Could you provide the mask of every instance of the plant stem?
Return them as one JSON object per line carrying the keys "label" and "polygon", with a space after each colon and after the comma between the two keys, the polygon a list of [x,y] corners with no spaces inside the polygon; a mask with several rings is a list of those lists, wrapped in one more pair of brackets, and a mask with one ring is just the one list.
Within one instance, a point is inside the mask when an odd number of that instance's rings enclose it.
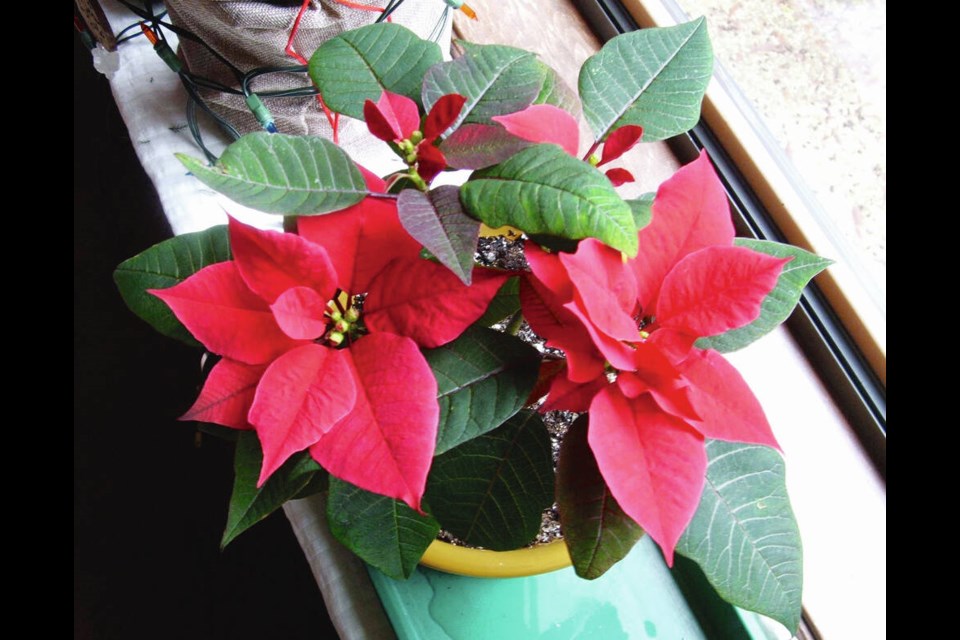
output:
{"label": "plant stem", "polygon": [[505,332],[511,335],[517,336],[524,321],[522,311],[517,311],[513,316],[506,327]]}
{"label": "plant stem", "polygon": [[599,146],[601,142],[598,138],[589,149],[583,157],[583,161],[589,161],[590,156],[596,151]]}

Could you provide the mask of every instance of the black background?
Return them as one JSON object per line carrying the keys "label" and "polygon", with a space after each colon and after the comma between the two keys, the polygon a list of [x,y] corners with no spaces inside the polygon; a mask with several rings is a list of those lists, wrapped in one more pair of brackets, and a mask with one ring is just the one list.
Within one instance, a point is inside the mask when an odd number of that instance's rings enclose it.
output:
{"label": "black background", "polygon": [[159,335],[126,309],[112,281],[115,265],[171,235],[151,182],[144,174],[104,77],[94,71],[89,53],[75,37],[74,70],[74,638],[201,639],[336,638],[320,594],[285,516],[278,512],[238,538],[222,553],[219,548],[232,482],[232,445],[206,435],[198,441],[194,424],[175,420],[190,406],[199,385],[199,352]]}

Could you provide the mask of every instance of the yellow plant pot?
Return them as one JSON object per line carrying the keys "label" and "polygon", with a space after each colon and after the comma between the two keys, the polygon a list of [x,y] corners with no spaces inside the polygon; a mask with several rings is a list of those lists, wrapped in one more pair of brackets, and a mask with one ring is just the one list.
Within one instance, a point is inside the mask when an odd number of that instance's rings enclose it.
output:
{"label": "yellow plant pot", "polygon": [[491,551],[457,546],[438,540],[431,543],[421,560],[421,564],[430,568],[458,575],[489,578],[501,578],[530,576],[557,570],[571,565],[571,560],[564,540],[560,539],[550,543],[522,549],[506,551]]}

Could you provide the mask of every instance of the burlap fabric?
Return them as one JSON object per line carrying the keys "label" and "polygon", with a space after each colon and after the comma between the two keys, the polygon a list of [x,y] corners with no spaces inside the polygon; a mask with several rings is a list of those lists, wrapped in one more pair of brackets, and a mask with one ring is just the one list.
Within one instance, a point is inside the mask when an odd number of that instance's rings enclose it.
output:
{"label": "burlap fabric", "polygon": [[[170,21],[195,34],[244,72],[261,67],[297,65],[296,61],[285,54],[285,47],[301,2],[291,1],[262,2],[227,0],[166,0]],[[344,31],[372,23],[380,14],[350,7],[333,0],[314,0],[301,21],[294,47],[306,59],[325,41]],[[332,136],[331,127],[314,97],[306,98],[274,98],[266,102],[275,119],[279,131],[286,134]],[[393,21],[409,28],[425,39],[440,33],[438,41],[445,54],[449,49],[450,35],[448,13],[442,0],[407,0],[392,15]],[[190,72],[239,89],[235,74],[202,45],[180,37],[180,55]],[[247,107],[242,96],[203,89],[202,94],[212,108],[242,132],[259,130],[260,126]],[[310,83],[306,74],[270,74],[255,79],[251,85],[253,92],[287,89],[306,86]],[[341,116],[340,135],[345,144],[356,137],[359,123]],[[384,7],[388,0],[357,0],[367,5]]]}

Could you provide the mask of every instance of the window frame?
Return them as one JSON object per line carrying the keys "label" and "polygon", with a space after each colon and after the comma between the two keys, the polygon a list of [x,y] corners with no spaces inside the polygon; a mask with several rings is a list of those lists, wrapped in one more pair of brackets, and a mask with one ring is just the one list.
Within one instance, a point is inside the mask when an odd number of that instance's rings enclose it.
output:
{"label": "window frame", "polygon": [[[806,288],[796,311],[787,322],[787,326],[799,343],[854,431],[880,477],[886,480],[886,355],[832,274],[830,268]],[[810,244],[791,217],[791,210],[777,194],[761,168],[761,163],[748,155],[745,145],[737,139],[715,103],[712,86],[704,100],[701,121],[688,133],[667,141],[672,151],[683,164],[694,159],[701,149],[706,149],[717,169],[731,202],[738,234],[754,238],[784,242],[809,248]],[[642,0],[571,0],[603,43],[618,34],[642,28],[674,24],[668,15],[654,15]]]}
{"label": "window frame", "polygon": [[[828,269],[806,288],[799,304],[786,325],[857,437],[858,442],[884,484],[886,480],[886,355]],[[724,119],[708,90],[704,103],[701,120],[689,133],[668,141],[669,148],[683,164],[693,160],[702,148],[707,150],[727,191],[739,235],[788,243],[809,247],[810,243],[800,231],[783,199],[779,198],[760,168],[762,163],[752,158]],[[701,625],[715,638],[752,637],[736,609],[719,599],[696,564],[680,557],[672,574]],[[670,15],[654,21],[643,0],[571,0],[603,43],[616,35],[645,27],[668,26],[676,23]],[[800,626],[795,637],[802,640],[823,638],[805,607]]]}

